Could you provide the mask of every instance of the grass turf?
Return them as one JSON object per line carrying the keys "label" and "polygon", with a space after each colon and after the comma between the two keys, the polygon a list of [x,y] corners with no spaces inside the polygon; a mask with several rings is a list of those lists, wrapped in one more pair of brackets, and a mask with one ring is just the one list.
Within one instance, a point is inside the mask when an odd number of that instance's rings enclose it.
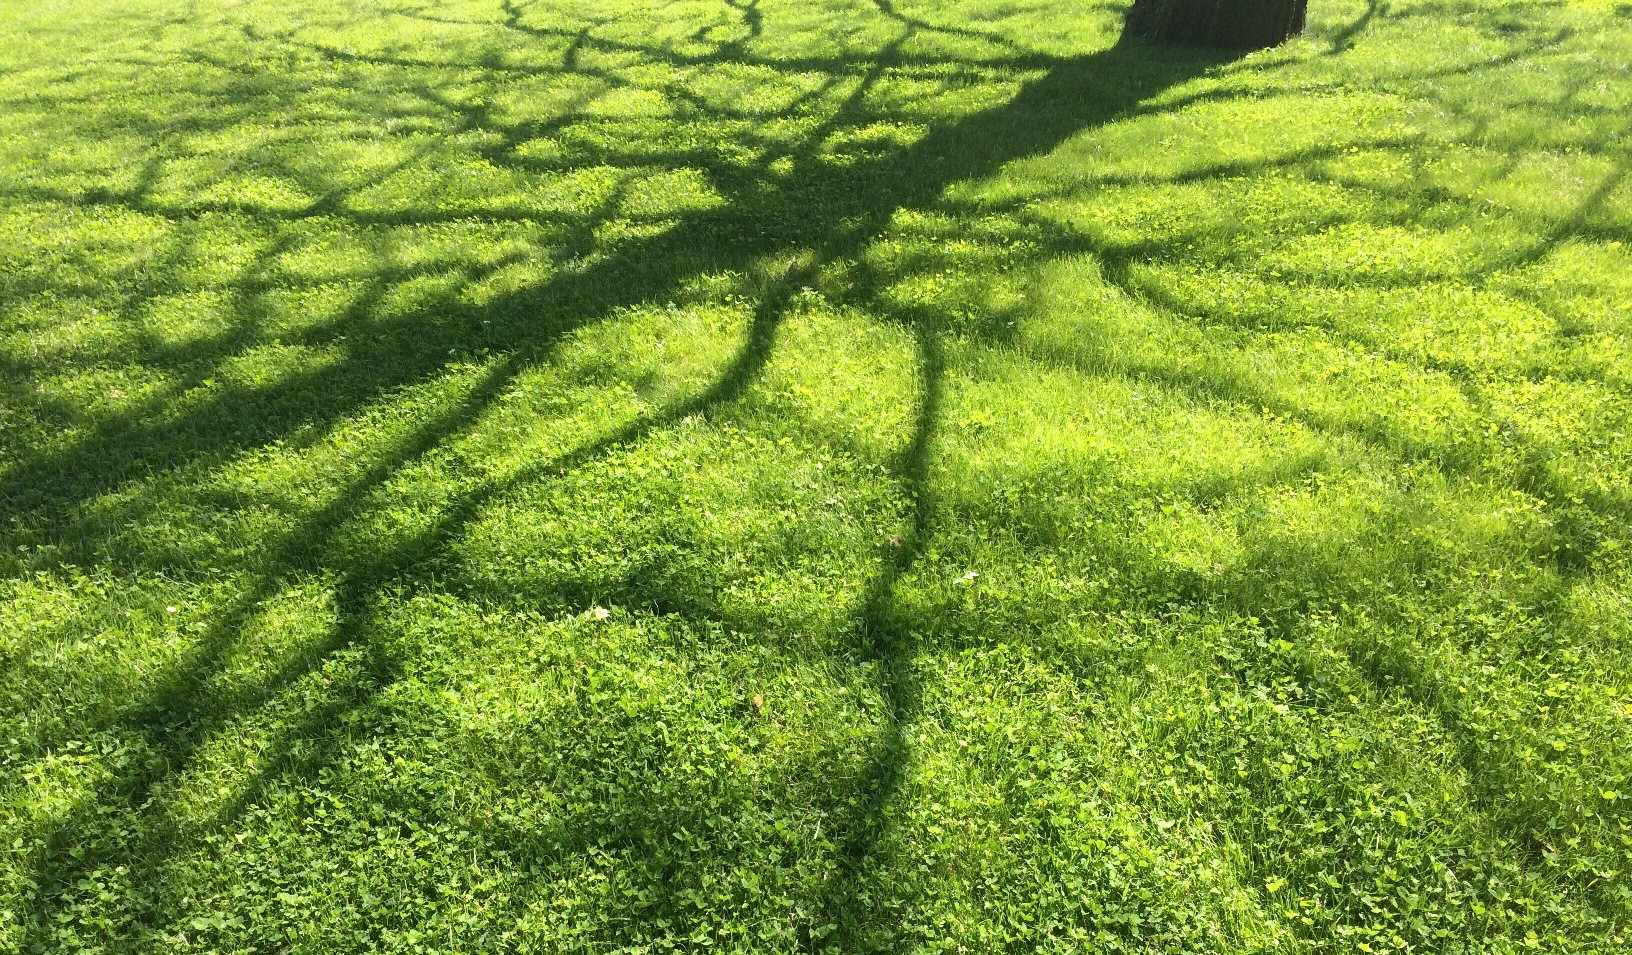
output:
{"label": "grass turf", "polygon": [[1248,58],[1115,44],[1121,6],[1044,0],[548,0],[521,2],[2,2],[0,41],[0,951],[1617,952],[1632,944],[1632,524],[1632,7],[1624,2],[1316,1],[1309,36]]}

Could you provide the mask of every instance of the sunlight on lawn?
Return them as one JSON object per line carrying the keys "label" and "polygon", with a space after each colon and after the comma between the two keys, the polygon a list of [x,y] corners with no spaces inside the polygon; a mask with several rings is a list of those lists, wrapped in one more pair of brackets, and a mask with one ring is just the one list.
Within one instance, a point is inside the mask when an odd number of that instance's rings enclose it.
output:
{"label": "sunlight on lawn", "polygon": [[1309,35],[1249,57],[1117,42],[1123,6],[1041,0],[784,0],[34,4],[0,0],[0,839],[0,951],[1372,952],[1622,952],[1632,911],[1632,562],[1632,6],[1623,1],[1314,3]]}

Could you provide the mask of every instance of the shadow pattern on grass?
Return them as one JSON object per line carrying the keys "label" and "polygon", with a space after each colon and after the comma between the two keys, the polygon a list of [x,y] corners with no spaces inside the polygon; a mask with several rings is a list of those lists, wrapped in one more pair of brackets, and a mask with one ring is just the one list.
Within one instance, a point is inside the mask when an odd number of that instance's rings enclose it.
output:
{"label": "shadow pattern on grass", "polygon": [[[345,687],[301,718],[209,825],[229,827],[279,778],[314,778],[336,755],[328,745],[299,747],[349,718],[366,720],[403,667],[381,640],[380,607],[427,579],[459,581],[453,548],[493,503],[569,474],[693,417],[719,414],[760,382],[798,295],[827,281],[841,306],[889,318],[916,348],[915,412],[888,469],[905,502],[904,523],[855,610],[853,657],[873,670],[886,713],[834,839],[834,871],[800,927],[806,949],[889,950],[867,890],[909,759],[907,736],[922,703],[911,655],[926,635],[896,603],[896,588],[922,558],[942,510],[932,478],[946,400],[948,343],[974,338],[989,349],[1021,348],[1001,320],[972,325],[928,307],[904,307],[888,295],[896,278],[871,271],[864,252],[904,213],[961,210],[951,191],[1119,120],[1179,110],[1212,94],[1163,100],[1165,91],[1229,66],[1218,54],[1127,45],[1070,57],[1027,50],[991,32],[932,24],[877,0],[870,14],[895,24],[897,36],[866,54],[756,59],[768,28],[757,2],[732,3],[738,37],[717,43],[700,27],[684,49],[604,38],[597,25],[535,26],[527,8],[505,0],[499,21],[457,21],[426,13],[404,14],[429,25],[506,33],[560,52],[560,67],[482,59],[494,76],[538,79],[570,74],[618,90],[628,59],[672,71],[737,65],[821,76],[786,112],[838,95],[838,105],[794,140],[766,145],[751,163],[725,163],[711,146],[622,151],[602,139],[567,158],[535,158],[527,147],[584,119],[578,110],[552,121],[512,121],[487,98],[425,81],[407,86],[409,108],[380,106],[392,122],[445,117],[448,137],[471,136],[485,162],[523,177],[597,166],[703,172],[719,203],[642,223],[654,228],[607,240],[634,186],[623,182],[587,215],[485,207],[474,218],[539,227],[551,236],[550,279],[473,304],[439,301],[433,310],[386,308],[397,288],[445,273],[435,262],[376,270],[337,316],[283,341],[338,352],[340,359],[254,387],[213,385],[250,344],[264,338],[262,297],[289,286],[277,271],[302,239],[281,225],[320,222],[372,242],[381,228],[457,226],[471,212],[368,207],[367,194],[430,158],[434,145],[341,187],[310,173],[316,199],[274,212],[235,200],[203,199],[180,206],[158,191],[165,161],[155,155],[131,183],[68,194],[26,185],[11,199],[172,218],[194,231],[147,271],[161,280],[125,289],[125,315],[132,322],[160,295],[162,279],[207,244],[216,217],[250,216],[271,226],[233,294],[234,326],[181,345],[153,335],[134,360],[174,372],[174,384],[122,413],[86,424],[72,439],[9,462],[0,482],[8,557],[21,574],[104,560],[120,528],[144,515],[143,484],[156,472],[200,473],[272,442],[306,442],[459,365],[451,356],[479,341],[485,363],[461,395],[356,473],[335,496],[268,549],[263,573],[150,692],[109,711],[99,729],[138,739],[149,759],[98,784],[53,830],[32,877],[40,888],[22,948],[46,950],[61,899],[91,872],[116,864],[133,866],[132,883],[155,882],[171,859],[193,848],[163,799],[212,735],[340,658],[359,660]],[[472,432],[496,401],[576,333],[630,308],[671,298],[697,277],[727,272],[759,277],[739,349],[706,384],[568,450],[506,474],[474,480],[439,503],[437,519],[358,564],[335,565],[338,539],[390,481]],[[890,117],[874,100],[885,78],[907,69],[954,77],[980,70],[1026,76],[999,104],[932,126],[914,141],[841,163],[825,152],[834,136]],[[1391,457],[1424,463],[1456,481],[1499,478],[1387,428],[1338,423],[1247,382],[1194,371],[1037,354],[1099,377],[1124,377],[1197,399],[1270,410],[1313,430],[1360,441]],[[245,627],[280,588],[316,572],[328,575],[335,617],[325,640],[290,658],[251,689],[218,697],[208,690]],[[1207,320],[1142,277],[1141,267],[1169,251],[1158,244],[1120,246],[1071,233],[1024,211],[1036,194],[1008,209],[1039,235],[1035,262],[1091,256],[1120,293],[1187,319]],[[705,586],[688,591],[654,568],[618,580],[550,581],[527,601],[558,613],[598,599],[701,621],[731,622]],[[219,94],[224,110],[136,128],[154,142],[188,133],[228,132],[245,117],[295,94],[264,73],[207,48],[193,53],[205,67],[237,73]],[[434,73],[450,64],[401,55],[357,52],[245,26],[242,43],[344,68]],[[1567,239],[1621,237],[1598,213],[1625,178],[1619,167],[1552,231],[1486,272],[1530,265]],[[1582,523],[1552,558],[1565,580],[1590,575],[1608,528],[1630,517],[1626,501],[1605,493],[1585,500]],[[1293,151],[1275,161],[1227,161],[1172,177],[1173,184],[1315,169],[1341,153],[1336,147]],[[1247,578],[1290,573],[1276,554],[1240,569],[1233,597],[1288,635],[1312,608],[1255,600]],[[1575,493],[1538,449],[1520,488],[1550,502]],[[181,907],[158,887],[125,933],[163,926]],[[1192,604],[1219,600],[1218,582],[1192,576],[1160,584]],[[521,260],[521,253],[458,269],[457,284],[476,287]],[[1377,3],[1331,40],[1334,54],[1357,46],[1365,26],[1388,15]],[[107,815],[138,818],[137,834],[102,843],[87,837]],[[674,81],[664,91],[700,114],[732,114]],[[131,561],[142,570],[184,577],[193,569],[160,553]],[[972,63],[934,52],[935,35],[985,48]],[[589,826],[563,840],[562,853],[623,835]],[[49,368],[6,356],[7,382],[26,381]],[[1432,367],[1457,379],[1477,406],[1480,386],[1469,369]],[[124,494],[124,514],[86,513],[87,502]],[[1391,356],[1388,341],[1340,331],[1354,347]],[[1432,707],[1436,694],[1415,671],[1403,692]],[[27,278],[0,292],[13,305],[43,290]],[[1506,53],[1508,63],[1547,51],[1563,34]],[[51,752],[67,739],[38,739],[34,753]],[[1400,670],[1354,657],[1364,673]],[[652,807],[660,826],[684,808]],[[673,898],[653,910],[681,920]],[[1452,736],[1466,734],[1454,714],[1444,715]]]}
{"label": "shadow pattern on grass", "polygon": [[[81,504],[161,470],[208,467],[295,432],[329,430],[381,397],[443,372],[470,327],[485,328],[485,347],[499,356],[459,402],[398,443],[277,544],[263,583],[246,591],[148,697],[117,708],[107,729],[138,738],[147,760],[105,782],[55,829],[33,878],[42,890],[23,950],[45,947],[58,893],[117,860],[137,867],[130,880],[153,891],[165,863],[189,841],[167,817],[165,788],[187,771],[198,745],[342,655],[361,659],[350,685],[287,732],[289,741],[319,739],[348,712],[362,712],[396,677],[399,665],[371,641],[380,599],[433,568],[488,503],[526,485],[556,477],[661,428],[738,399],[768,361],[791,298],[833,264],[855,260],[900,211],[932,208],[952,184],[990,174],[1012,160],[1044,154],[1068,138],[1129,113],[1152,95],[1224,62],[1217,54],[1124,46],[1084,56],[1056,57],[1007,48],[995,67],[1038,71],[1004,103],[931,130],[911,145],[848,167],[825,162],[816,150],[829,134],[868,120],[867,99],[886,72],[927,63],[903,52],[921,33],[946,32],[1004,47],[996,36],[929,25],[880,0],[875,12],[899,24],[899,35],[869,57],[804,60],[771,66],[845,77],[854,88],[825,123],[746,169],[711,168],[707,151],[630,157],[645,166],[704,167],[724,199],[716,209],[689,214],[656,237],[633,239],[577,269],[618,204],[614,193],[603,215],[563,220],[559,277],[471,310],[380,320],[373,315],[391,286],[414,279],[415,270],[379,274],[333,322],[306,332],[301,345],[344,343],[344,360],[279,380],[256,394],[226,389],[177,413],[176,396],[204,386],[263,329],[255,321],[258,294],[279,284],[269,274],[296,239],[273,237],[248,267],[233,310],[244,322],[184,349],[155,339],[137,359],[183,372],[180,387],[92,428],[68,445],[9,467],[1,493],[14,541],[79,539],[67,563],[96,559],[100,518],[74,529]],[[204,691],[259,607],[332,542],[386,480],[472,427],[495,398],[568,333],[625,307],[664,298],[701,273],[750,269],[766,259],[777,264],[753,312],[740,352],[706,389],[567,454],[459,494],[432,526],[334,578],[331,634],[246,691],[223,698]],[[899,314],[920,349],[919,410],[893,470],[910,504],[907,524],[859,612],[860,655],[877,664],[889,718],[860,784],[860,802],[838,838],[841,861],[831,898],[812,910],[842,927],[858,921],[850,886],[861,874],[902,771],[902,730],[914,717],[906,631],[892,616],[892,588],[923,548],[932,501],[929,474],[943,375],[937,315]],[[280,214],[206,200],[179,211],[151,194],[163,163],[155,157],[130,188],[92,188],[76,196],[24,191],[25,198],[202,221],[216,215],[254,214],[271,222],[332,221],[362,229],[459,221],[417,211],[370,213],[351,209],[353,197],[425,157],[417,153],[367,179]],[[585,28],[560,32],[528,25],[524,8],[507,1],[499,28],[536,40],[568,40],[559,70],[619,84],[617,76],[580,64],[583,52],[628,53],[680,66],[736,63],[764,28],[755,3],[738,6],[746,34],[698,56],[666,56],[662,48],[614,47]],[[481,104],[462,102],[427,84],[416,91],[425,108],[456,117],[450,134],[484,133],[486,159],[526,171],[540,168],[516,154],[553,124],[506,125]],[[313,776],[331,754],[322,744],[266,760],[256,777]],[[229,126],[248,112],[240,108],[140,131],[156,139]],[[708,616],[706,601],[681,604],[633,579],[618,601]],[[86,837],[109,812],[141,819],[139,837],[100,844]],[[369,56],[314,46],[307,55],[377,67],[435,69],[431,62]],[[226,101],[254,103],[275,80],[248,70],[222,92]],[[251,781],[214,822],[225,826],[258,798],[263,783]],[[167,916],[154,896],[136,914],[156,926]],[[890,312],[861,281],[854,305]],[[125,300],[129,315],[139,314],[154,292],[138,289]],[[460,277],[472,284],[510,263],[501,260]],[[301,45],[245,28],[245,42]],[[236,70],[225,56],[201,49],[202,64]],[[778,161],[792,168],[773,186],[763,176]],[[199,249],[184,241],[158,272]],[[41,740],[45,752],[65,741]],[[561,604],[583,596],[563,591]]]}

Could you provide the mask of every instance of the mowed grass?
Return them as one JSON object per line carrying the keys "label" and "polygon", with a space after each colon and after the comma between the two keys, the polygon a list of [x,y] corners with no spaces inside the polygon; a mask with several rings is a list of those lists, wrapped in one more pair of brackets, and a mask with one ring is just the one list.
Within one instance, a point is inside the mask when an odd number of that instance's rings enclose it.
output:
{"label": "mowed grass", "polygon": [[568,0],[444,2],[0,2],[0,952],[1625,952],[1632,944],[1632,13],[1626,1],[1315,0],[1309,36],[1250,57],[1116,44],[1122,6],[1060,0]]}

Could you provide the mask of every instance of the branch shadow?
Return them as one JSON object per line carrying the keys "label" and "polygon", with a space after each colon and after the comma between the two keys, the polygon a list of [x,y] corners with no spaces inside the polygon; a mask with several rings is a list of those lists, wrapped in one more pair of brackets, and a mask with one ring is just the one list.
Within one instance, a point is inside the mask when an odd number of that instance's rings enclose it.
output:
{"label": "branch shadow", "polygon": [[[267,572],[158,685],[95,728],[135,739],[155,758],[101,783],[55,825],[34,876],[44,888],[29,914],[25,946],[42,946],[69,890],[97,868],[125,861],[137,881],[156,882],[199,833],[174,817],[160,797],[193,766],[213,732],[271,706],[281,694],[343,656],[361,661],[349,682],[281,732],[241,790],[222,803],[202,828],[225,828],[244,818],[279,780],[314,778],[339,757],[332,727],[367,714],[409,664],[393,654],[378,608],[431,578],[489,603],[560,612],[598,599],[719,625],[731,623],[717,596],[652,565],[615,579],[557,579],[524,596],[456,580],[450,554],[495,503],[593,464],[689,418],[721,413],[762,380],[800,291],[843,269],[842,302],[896,323],[915,348],[915,408],[887,471],[907,505],[897,542],[882,553],[854,613],[855,658],[869,667],[885,709],[848,805],[832,807],[834,874],[800,918],[805,949],[887,950],[897,941],[867,884],[885,870],[891,811],[912,769],[908,734],[923,705],[913,656],[930,638],[898,598],[937,531],[936,451],[944,424],[949,338],[948,315],[902,306],[887,295],[892,278],[867,266],[863,252],[903,214],[954,209],[949,191],[1120,120],[1239,96],[1230,90],[1164,97],[1166,91],[1229,66],[1221,53],[1161,50],[1131,42],[1088,55],[1054,56],[1023,49],[992,32],[936,26],[878,0],[876,13],[901,31],[875,50],[843,55],[776,58],[754,52],[767,27],[756,2],[726,2],[740,19],[739,34],[693,53],[601,35],[602,24],[537,27],[521,5],[505,0],[502,22],[417,20],[495,30],[560,53],[560,69],[478,61],[502,77],[586,76],[617,90],[629,80],[597,62],[616,55],[672,69],[739,65],[822,74],[821,82],[767,120],[810,115],[841,89],[840,102],[793,141],[754,140],[750,162],[728,161],[706,145],[656,150],[602,142],[566,158],[532,157],[527,145],[580,121],[595,103],[580,98],[558,119],[513,119],[492,104],[416,74],[461,65],[394,53],[361,53],[286,35],[244,34],[245,42],[291,50],[334,68],[409,71],[412,106],[380,102],[382,117],[439,116],[453,134],[480,134],[479,154],[493,167],[531,178],[590,165],[699,171],[722,202],[646,221],[656,232],[608,241],[605,226],[630,217],[622,184],[589,211],[551,215],[515,207],[379,209],[368,194],[427,152],[338,189],[310,180],[320,198],[289,210],[218,200],[179,203],[159,189],[156,163],[128,189],[22,193],[24,200],[205,222],[220,216],[255,216],[271,238],[238,283],[237,326],[203,342],[146,344],[140,360],[176,371],[184,385],[7,466],[0,476],[5,553],[43,543],[58,546],[29,570],[106,562],[111,549],[108,512],[88,513],[88,502],[127,493],[112,519],[135,519],[163,501],[143,483],[154,470],[213,467],[265,444],[333,431],[382,400],[449,374],[479,328],[487,362],[466,394],[369,465],[271,547]],[[333,566],[336,543],[392,479],[470,434],[506,391],[580,332],[716,273],[763,274],[738,350],[700,387],[558,454],[451,491],[433,522],[352,566]],[[313,223],[371,240],[379,229],[457,224],[466,221],[530,223],[551,230],[547,278],[475,305],[449,293],[430,306],[392,313],[381,304],[395,286],[448,271],[436,263],[397,267],[381,239],[369,278],[340,316],[291,337],[296,343],[339,347],[341,359],[261,386],[203,389],[260,335],[256,300],[273,286],[283,258]],[[873,96],[889,76],[920,69],[1022,73],[1017,90],[1000,104],[932,128],[919,138],[840,163],[827,150],[833,135],[896,115]],[[208,693],[245,629],[278,587],[315,570],[329,574],[336,616],[323,638],[243,692]],[[1243,380],[1102,363],[1078,369],[1094,377],[1127,375],[1189,397],[1270,409],[1315,430],[1360,438],[1383,453],[1435,462],[1454,477],[1481,477],[1385,428],[1358,431]],[[1114,247],[1031,223],[1040,259],[1093,256],[1122,293],[1182,313],[1137,280],[1137,264],[1173,250],[1156,243]],[[1335,153],[1319,146],[1268,161],[1221,161],[1170,178],[1175,185],[1311,167]],[[573,831],[539,837],[560,850],[632,840],[620,819],[582,818]],[[1565,236],[1597,234],[1588,207],[1504,268],[1524,268]],[[701,97],[677,80],[665,92],[699,117],[741,119],[746,111]],[[141,128],[150,135],[231,130],[247,110]],[[964,60],[912,44],[926,32],[946,33],[997,52]],[[1439,71],[1439,79],[1512,62],[1564,42],[1561,33],[1518,52]],[[653,885],[652,916],[686,924],[678,884]],[[88,845],[85,835],[110,814],[138,821],[139,835]],[[159,890],[130,935],[162,927],[182,906]],[[522,259],[512,257],[455,269],[458,289],[474,286]],[[1216,597],[1203,577],[1178,575],[1162,588],[1198,604]],[[686,806],[642,806],[650,827],[680,827]],[[1572,490],[1538,472],[1525,487],[1556,499]],[[183,577],[190,569],[161,553],[140,569]],[[997,321],[976,330],[983,346],[1011,347]],[[1592,501],[1604,522],[1625,518],[1624,501]],[[44,368],[8,357],[0,370],[26,377]],[[1333,42],[1352,46],[1377,4]],[[1273,575],[1285,568],[1266,557],[1242,574]],[[1587,574],[1593,552],[1585,550],[1563,573]],[[245,71],[244,97],[254,103],[253,71]],[[157,288],[129,297],[134,314]],[[1306,608],[1279,608],[1281,627]],[[34,749],[47,753],[64,740],[40,739]],[[525,841],[492,823],[501,842]],[[191,253],[185,243],[168,252],[175,262]]]}
{"label": "branch shadow", "polygon": [[[901,26],[901,34],[870,58],[824,59],[796,65],[854,76],[858,82],[830,118],[791,148],[770,151],[748,172],[717,165],[704,168],[726,200],[715,208],[683,214],[655,236],[627,240],[584,266],[566,268],[596,250],[598,219],[567,220],[553,278],[475,307],[444,299],[435,311],[393,315],[377,307],[400,273],[373,279],[339,317],[306,333],[301,342],[338,344],[342,359],[259,387],[208,390],[207,384],[259,334],[253,301],[273,268],[297,241],[291,227],[320,221],[365,234],[383,222],[357,205],[362,194],[420,158],[419,154],[289,212],[258,212],[273,238],[243,273],[238,311],[246,320],[219,337],[167,349],[156,342],[144,359],[183,372],[185,384],[125,414],[97,422],[67,443],[11,463],[0,477],[0,507],[9,551],[51,541],[59,566],[103,560],[108,545],[107,516],[86,517],[86,503],[111,493],[137,491],[124,513],[141,513],[143,480],[154,471],[218,466],[240,453],[297,434],[329,431],[384,397],[445,374],[473,328],[484,328],[486,348],[498,355],[454,408],[433,417],[277,541],[267,572],[143,698],[128,702],[101,729],[135,741],[150,757],[100,783],[53,826],[32,877],[40,888],[24,921],[23,949],[45,946],[62,904],[87,874],[122,861],[134,884],[159,885],[164,867],[198,835],[173,817],[162,796],[186,774],[213,733],[252,714],[341,656],[362,661],[349,683],[284,731],[243,788],[204,828],[227,826],[256,802],[272,779],[313,776],[335,755],[330,747],[305,744],[368,706],[400,676],[402,664],[379,639],[378,603],[436,565],[492,501],[640,441],[654,430],[733,402],[752,386],[768,362],[794,294],[836,263],[850,263],[902,213],[935,207],[950,186],[985,176],[1134,111],[1149,97],[1228,62],[1224,53],[1158,50],[1130,42],[1079,57],[1024,56],[1023,65],[1039,72],[1002,104],[932,128],[917,141],[858,163],[833,164],[821,152],[829,134],[878,115],[867,98],[885,74],[913,62],[902,49],[920,31],[936,29],[879,3],[879,12]],[[327,636],[244,691],[224,696],[207,690],[263,602],[325,553],[388,480],[469,432],[510,385],[575,332],[630,306],[664,298],[698,274],[748,271],[785,261],[759,297],[737,354],[704,389],[567,453],[457,493],[432,525],[354,566],[330,569],[334,617]],[[904,770],[903,734],[916,710],[909,653],[914,638],[892,612],[892,592],[931,536],[933,447],[945,371],[937,315],[904,313],[879,297],[876,279],[861,274],[850,297],[907,328],[918,348],[919,401],[905,446],[889,467],[910,505],[906,527],[862,603],[856,624],[862,657],[877,667],[888,714],[839,842],[843,877],[812,910],[853,932],[871,917],[849,891],[869,862]],[[535,124],[507,125],[479,103],[469,105],[423,85],[417,93],[426,106],[453,118],[452,130],[490,133],[487,157],[500,163],[547,129]],[[156,172],[129,189],[40,197],[68,205],[198,217],[249,212],[205,204],[178,211],[156,193]],[[754,3],[739,8],[750,37],[724,44],[698,63],[731,63],[763,29]],[[131,942],[168,917],[160,896],[150,896],[123,931]],[[521,7],[506,3],[503,28],[538,40],[557,37],[524,24]],[[673,604],[675,598],[636,581],[625,594],[632,603]],[[563,69],[583,72],[576,52],[595,42],[587,29],[572,33]],[[111,813],[130,822],[110,841],[86,838]],[[393,213],[384,225],[435,225],[436,212]],[[468,286],[509,263],[501,260],[459,277]],[[763,174],[776,161],[791,167],[772,184]],[[189,132],[209,127],[207,119],[187,119]],[[314,54],[345,62],[350,56],[316,49]],[[706,617],[706,598],[685,608]],[[600,214],[617,214],[615,195]],[[36,743],[43,754],[62,741]]]}

